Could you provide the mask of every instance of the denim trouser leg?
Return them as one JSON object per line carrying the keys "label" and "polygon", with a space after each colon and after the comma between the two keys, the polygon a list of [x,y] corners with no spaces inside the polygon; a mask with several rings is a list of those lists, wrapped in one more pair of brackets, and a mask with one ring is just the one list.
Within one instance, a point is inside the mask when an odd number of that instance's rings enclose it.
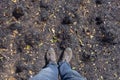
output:
{"label": "denim trouser leg", "polygon": [[48,64],[46,68],[42,69],[39,73],[29,80],[58,80],[58,65],[54,63],[53,64],[52,62]]}
{"label": "denim trouser leg", "polygon": [[60,75],[62,80],[87,80],[81,76],[77,71],[71,69],[70,65],[66,62],[60,62],[59,65]]}

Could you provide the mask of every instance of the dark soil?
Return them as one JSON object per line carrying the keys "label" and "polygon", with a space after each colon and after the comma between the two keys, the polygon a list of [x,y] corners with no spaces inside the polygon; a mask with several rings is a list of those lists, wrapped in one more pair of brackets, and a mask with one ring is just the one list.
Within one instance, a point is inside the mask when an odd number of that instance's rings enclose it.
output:
{"label": "dark soil", "polygon": [[78,71],[81,75],[85,76],[89,80],[120,80],[120,23],[120,0],[0,0],[0,80],[27,80],[36,74],[44,67],[45,63],[45,54],[49,48],[49,47],[53,47],[56,52],[58,60],[60,55],[66,47],[71,47],[73,51],[73,58],[71,62],[72,68]]}

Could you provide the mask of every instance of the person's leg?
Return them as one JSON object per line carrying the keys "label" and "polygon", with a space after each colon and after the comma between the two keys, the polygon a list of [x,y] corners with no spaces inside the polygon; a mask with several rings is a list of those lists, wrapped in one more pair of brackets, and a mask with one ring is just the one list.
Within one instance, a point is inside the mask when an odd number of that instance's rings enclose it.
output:
{"label": "person's leg", "polygon": [[38,74],[28,80],[58,80],[58,65],[57,65],[55,52],[53,48],[50,48],[47,53],[46,57],[48,64],[45,68],[41,70]]}
{"label": "person's leg", "polygon": [[76,71],[71,69],[71,67],[69,63],[72,58],[72,50],[69,48],[67,48],[64,53],[63,56],[62,60],[63,61],[59,62],[59,67],[60,75],[62,80],[85,80],[87,79],[83,77]]}
{"label": "person's leg", "polygon": [[71,69],[71,67],[69,63],[65,62],[60,62],[59,65],[61,67],[59,67],[61,79],[64,80],[87,80],[85,78],[80,75],[77,71]]}
{"label": "person's leg", "polygon": [[58,80],[58,67],[56,63],[49,63],[46,68],[42,69],[39,73],[29,80]]}

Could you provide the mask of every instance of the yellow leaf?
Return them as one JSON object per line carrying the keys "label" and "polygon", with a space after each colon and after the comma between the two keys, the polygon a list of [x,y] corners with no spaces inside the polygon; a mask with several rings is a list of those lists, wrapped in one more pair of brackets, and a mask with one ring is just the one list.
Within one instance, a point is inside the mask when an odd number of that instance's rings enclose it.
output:
{"label": "yellow leaf", "polygon": [[26,49],[29,50],[30,48],[29,44],[28,46],[27,44]]}
{"label": "yellow leaf", "polygon": [[12,0],[12,2],[16,3],[18,1],[16,0]]}

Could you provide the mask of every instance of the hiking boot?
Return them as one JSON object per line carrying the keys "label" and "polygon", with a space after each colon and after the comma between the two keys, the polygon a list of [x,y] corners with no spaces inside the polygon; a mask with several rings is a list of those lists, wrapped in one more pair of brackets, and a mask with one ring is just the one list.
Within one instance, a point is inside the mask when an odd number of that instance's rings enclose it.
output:
{"label": "hiking boot", "polygon": [[57,63],[56,58],[55,50],[52,48],[50,48],[47,53],[46,55],[47,63],[52,62]]}
{"label": "hiking boot", "polygon": [[65,61],[69,63],[72,58],[72,49],[70,48],[66,48],[63,54],[63,55],[62,61]]}

